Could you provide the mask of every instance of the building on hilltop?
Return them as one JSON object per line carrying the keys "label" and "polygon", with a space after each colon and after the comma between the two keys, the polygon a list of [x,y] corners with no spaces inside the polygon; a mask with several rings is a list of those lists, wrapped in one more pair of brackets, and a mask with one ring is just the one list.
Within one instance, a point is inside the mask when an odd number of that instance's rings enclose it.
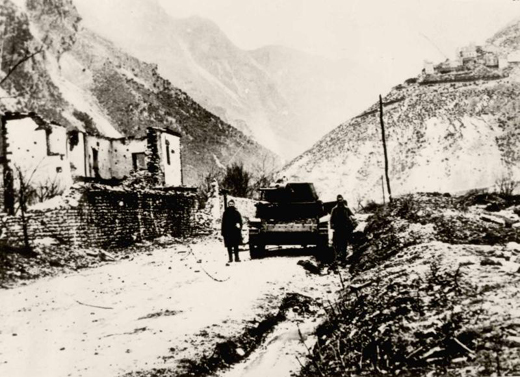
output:
{"label": "building on hilltop", "polygon": [[434,66],[433,62],[429,61],[430,60],[425,60],[424,63],[424,70],[425,74],[434,74],[435,72]]}
{"label": "building on hilltop", "polygon": [[142,171],[149,172],[154,185],[170,187],[183,185],[180,146],[180,133],[168,129],[151,127],[147,129],[147,136],[140,138],[112,138],[91,134],[74,127],[68,129],[54,122],[48,122],[35,114],[5,113],[1,118],[0,147],[0,210],[14,213],[14,194],[21,177],[33,188],[43,187],[51,185],[62,190],[70,187],[75,180],[113,181],[122,180],[135,172]]}

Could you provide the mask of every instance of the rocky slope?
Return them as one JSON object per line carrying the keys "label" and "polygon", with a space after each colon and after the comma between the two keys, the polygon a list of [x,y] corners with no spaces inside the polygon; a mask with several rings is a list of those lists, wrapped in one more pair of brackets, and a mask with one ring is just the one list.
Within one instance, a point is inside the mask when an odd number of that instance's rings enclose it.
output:
{"label": "rocky slope", "polygon": [[158,64],[159,72],[176,86],[184,90],[204,107],[239,129],[252,135],[263,144],[286,158],[292,158],[310,145],[332,127],[353,112],[354,102],[364,106],[367,102],[360,104],[360,98],[355,96],[350,89],[358,79],[366,79],[372,76],[363,75],[348,62],[335,62],[282,47],[271,46],[248,52],[234,45],[214,22],[200,17],[175,18],[166,13],[156,0],[122,0],[103,2],[94,8],[86,0],[75,0],[88,25],[141,59]]}
{"label": "rocky slope", "polygon": [[341,298],[330,305],[328,319],[317,332],[318,342],[312,353],[312,361],[307,363],[300,376],[396,375],[405,376],[468,376],[517,375],[520,371],[518,305],[517,294],[520,281],[520,216],[519,197],[471,193],[461,197],[454,197],[444,194],[418,194],[403,196],[387,206],[380,206],[370,218],[364,232],[354,244],[349,267],[351,274],[340,268],[343,286]]}
{"label": "rocky slope", "polygon": [[34,111],[65,126],[75,126],[110,137],[143,135],[147,126],[164,126],[181,131],[183,135],[182,144],[185,184],[196,185],[208,171],[219,168],[233,161],[243,161],[250,169],[259,157],[274,155],[236,129],[202,107],[183,91],[175,87],[158,73],[157,65],[143,62],[127,54],[110,42],[83,27],[80,16],[72,2],[67,0],[18,0],[14,2],[3,0],[0,4],[0,11],[7,23],[2,64],[4,75],[14,63],[30,52],[43,48],[42,52],[23,64],[0,86],[0,109],[6,111]]}
{"label": "rocky slope", "polygon": [[[507,68],[490,73],[482,68],[474,72],[472,81],[460,81],[450,78],[441,83],[425,85],[421,81],[421,75],[393,88],[383,99],[392,192],[395,195],[419,191],[457,192],[463,190],[491,186],[504,177],[516,180],[520,179],[520,132],[518,128],[518,100],[520,92],[520,66],[513,64]],[[353,202],[370,199],[382,202],[382,176],[384,172],[384,165],[378,104],[374,104],[363,113],[340,125],[323,138],[310,149],[287,165],[281,173],[289,179],[314,181],[323,197],[331,199],[336,193],[343,193]],[[512,42],[518,38],[518,25],[510,27],[489,41],[504,51],[510,52],[517,48]]]}

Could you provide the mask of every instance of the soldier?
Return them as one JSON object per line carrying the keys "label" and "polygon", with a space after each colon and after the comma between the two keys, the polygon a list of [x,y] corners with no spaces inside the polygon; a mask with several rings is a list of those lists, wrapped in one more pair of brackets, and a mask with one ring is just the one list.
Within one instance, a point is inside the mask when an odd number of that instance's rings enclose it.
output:
{"label": "soldier", "polygon": [[242,218],[240,212],[236,209],[234,200],[230,200],[228,203],[228,206],[224,212],[222,220],[222,227],[221,232],[224,239],[225,246],[227,247],[229,258],[229,263],[233,262],[233,251],[235,258],[235,262],[240,262],[239,254],[239,246],[242,242],[241,230],[243,225]]}
{"label": "soldier", "polygon": [[334,232],[333,237],[333,244],[335,261],[344,262],[346,261],[346,252],[349,239],[350,240],[354,227],[354,223],[352,219],[353,213],[348,207],[347,201],[343,199],[342,195],[337,195],[337,205],[332,209],[330,221],[331,228]]}

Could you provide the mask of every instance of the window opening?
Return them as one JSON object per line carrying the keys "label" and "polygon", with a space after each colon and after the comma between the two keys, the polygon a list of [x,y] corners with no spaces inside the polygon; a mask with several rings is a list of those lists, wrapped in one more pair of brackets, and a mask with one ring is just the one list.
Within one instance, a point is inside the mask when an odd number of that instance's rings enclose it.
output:
{"label": "window opening", "polygon": [[170,155],[170,144],[168,140],[165,141],[166,148],[166,152],[167,164],[169,165],[171,164]]}
{"label": "window opening", "polygon": [[146,153],[143,152],[139,153],[132,153],[132,158],[133,170],[135,171],[142,170],[146,170],[145,159],[145,154]]}

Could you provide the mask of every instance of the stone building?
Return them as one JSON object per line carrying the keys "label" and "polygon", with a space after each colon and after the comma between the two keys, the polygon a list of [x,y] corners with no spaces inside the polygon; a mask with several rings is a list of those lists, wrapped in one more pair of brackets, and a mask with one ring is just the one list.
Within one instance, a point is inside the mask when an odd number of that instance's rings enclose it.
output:
{"label": "stone building", "polygon": [[77,179],[106,180],[121,180],[129,176],[132,172],[144,170],[150,172],[154,182],[158,186],[174,187],[183,185],[181,163],[180,134],[172,130],[160,128],[148,128],[146,136],[141,138],[112,138],[89,134],[81,130],[72,128],[68,129],[54,122],[48,122],[35,114],[6,113],[1,118],[0,147],[0,209],[12,213],[14,205],[14,193],[21,177],[28,182],[31,187],[42,187],[50,184],[65,190]]}

